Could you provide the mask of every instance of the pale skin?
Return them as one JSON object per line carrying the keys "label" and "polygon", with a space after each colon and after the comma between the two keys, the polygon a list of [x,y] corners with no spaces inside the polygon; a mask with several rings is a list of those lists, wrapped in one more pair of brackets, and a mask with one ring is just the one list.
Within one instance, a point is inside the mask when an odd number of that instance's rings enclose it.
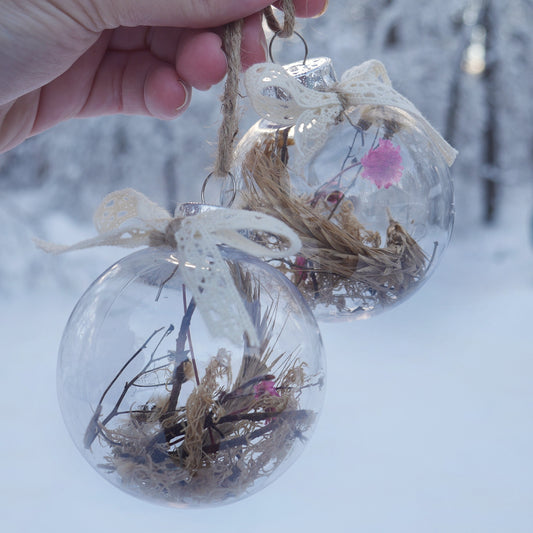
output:
{"label": "pale skin", "polygon": [[[0,153],[7,151],[30,137],[70,118],[122,113],[154,116],[161,119],[174,119],[187,109],[194,90],[206,90],[223,79],[227,69],[226,56],[222,50],[221,27],[232,20],[244,19],[242,46],[242,68],[265,60],[265,39],[261,24],[261,10],[270,4],[277,6],[272,0],[0,0],[0,145]],[[296,15],[300,17],[319,16],[326,8],[328,0],[294,0]]]}

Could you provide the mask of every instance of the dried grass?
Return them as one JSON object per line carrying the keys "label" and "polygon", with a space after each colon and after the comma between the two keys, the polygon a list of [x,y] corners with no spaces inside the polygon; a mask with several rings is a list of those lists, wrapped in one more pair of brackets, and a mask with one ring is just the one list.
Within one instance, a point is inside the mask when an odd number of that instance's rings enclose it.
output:
{"label": "dried grass", "polygon": [[[224,375],[226,368],[214,357],[202,382],[187,399],[186,411],[165,419],[162,407],[154,407],[147,418],[141,421],[132,413],[115,429],[105,431],[106,440],[113,443],[106,470],[116,471],[125,487],[146,497],[184,503],[216,503],[240,495],[262,478],[271,474],[283,461],[290,452],[296,438],[305,433],[313,423],[314,413],[299,409],[297,396],[303,384],[301,369],[293,365],[280,379],[280,396],[263,395],[258,398],[248,392],[232,402],[220,402],[218,381],[212,379],[214,374]],[[185,439],[177,445],[171,445],[162,438],[166,428],[174,428],[180,425],[185,426]],[[241,411],[238,416],[229,414],[235,413],[236,401]],[[212,420],[217,430],[210,428],[208,420]],[[269,416],[265,421],[264,412]]]}
{"label": "dried grass", "polygon": [[427,257],[417,243],[398,222],[389,217],[386,242],[382,248],[380,234],[368,230],[356,219],[352,203],[342,199],[331,216],[332,207],[325,199],[296,194],[290,187],[286,150],[281,143],[269,138],[249,149],[242,163],[241,172],[244,187],[241,192],[240,207],[265,213],[280,219],[296,231],[302,242],[301,256],[305,259],[305,263],[296,263],[293,257],[277,265],[299,289],[313,307],[319,304],[335,306],[340,312],[345,309],[347,299],[360,301],[366,309],[390,304],[409,291],[425,277]]}
{"label": "dried grass", "polygon": [[[261,310],[258,285],[249,274],[233,269],[234,280],[243,294],[259,333],[260,347],[245,346],[243,358],[233,380],[231,355],[222,347],[210,360],[201,379],[186,400],[181,400],[175,410],[169,411],[169,395],[174,385],[171,380],[175,373],[169,370],[165,394],[160,393],[144,405],[134,405],[129,412],[116,415],[104,425],[98,422],[100,444],[109,450],[104,468],[119,477],[123,487],[132,493],[156,500],[179,504],[206,504],[219,503],[239,496],[276,470],[293,449],[295,439],[301,438],[313,423],[316,413],[300,408],[300,398],[303,388],[312,385],[305,365],[297,355],[280,352],[276,345],[277,339],[273,333],[276,325],[276,304]],[[258,394],[254,386],[265,381],[275,382],[276,394]]]}

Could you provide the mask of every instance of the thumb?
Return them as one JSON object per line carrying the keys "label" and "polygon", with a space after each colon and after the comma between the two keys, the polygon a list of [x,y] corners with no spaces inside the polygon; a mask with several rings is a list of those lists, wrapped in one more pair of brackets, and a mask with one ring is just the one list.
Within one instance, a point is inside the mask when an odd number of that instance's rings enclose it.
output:
{"label": "thumb", "polygon": [[204,28],[215,27],[250,15],[259,11],[272,4],[272,0],[150,0],[87,0],[70,4],[69,10],[80,12],[72,15],[80,22],[95,31],[115,28],[119,26],[166,26],[196,28]]}

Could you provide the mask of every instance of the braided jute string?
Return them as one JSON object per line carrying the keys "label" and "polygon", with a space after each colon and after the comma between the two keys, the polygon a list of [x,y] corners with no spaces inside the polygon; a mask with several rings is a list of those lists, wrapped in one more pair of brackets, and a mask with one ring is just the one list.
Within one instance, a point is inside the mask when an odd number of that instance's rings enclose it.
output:
{"label": "braided jute string", "polygon": [[216,159],[213,172],[215,176],[226,177],[230,172],[233,159],[233,145],[239,129],[239,119],[237,109],[237,104],[239,81],[239,76],[241,65],[242,20],[238,20],[226,25],[223,38],[225,52],[227,56],[228,70],[222,102],[222,112],[223,118],[218,135],[218,146]]}
{"label": "braided jute string", "polygon": [[[218,140],[217,153],[213,171],[214,176],[224,177],[230,174],[233,161],[233,151],[234,143],[239,131],[239,121],[237,100],[239,93],[239,79],[241,64],[242,19],[225,25],[223,39],[223,46],[227,57],[228,71],[222,101],[222,112],[223,118],[218,134]],[[294,0],[282,0],[282,6],[284,13],[284,22],[282,27],[274,15],[271,6],[267,7],[263,12],[269,28],[280,37],[289,37],[294,33],[295,18]]]}

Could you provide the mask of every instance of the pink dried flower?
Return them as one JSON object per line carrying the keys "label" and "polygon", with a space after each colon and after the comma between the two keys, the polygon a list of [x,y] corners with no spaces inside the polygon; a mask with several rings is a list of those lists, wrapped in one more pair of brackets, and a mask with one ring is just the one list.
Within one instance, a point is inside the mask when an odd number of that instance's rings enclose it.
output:
{"label": "pink dried flower", "polygon": [[335,205],[343,199],[344,195],[341,191],[336,190],[332,192],[325,198],[327,202]]}
{"label": "pink dried flower", "polygon": [[254,386],[254,393],[255,393],[254,397],[257,398],[265,394],[267,394],[271,396],[275,396],[280,397],[280,395],[277,391],[274,385],[274,381],[270,380],[264,380]]}
{"label": "pink dried flower", "polygon": [[362,177],[371,181],[379,188],[383,187],[387,190],[391,185],[399,182],[403,174],[402,158],[400,154],[400,147],[394,145],[389,139],[380,139],[378,146],[369,150],[367,154],[360,160],[363,168]]}
{"label": "pink dried flower", "polygon": [[300,255],[297,255],[295,262],[296,280],[295,282],[297,286],[301,282],[306,280],[307,276],[307,270],[306,272],[307,262],[306,258]]}

